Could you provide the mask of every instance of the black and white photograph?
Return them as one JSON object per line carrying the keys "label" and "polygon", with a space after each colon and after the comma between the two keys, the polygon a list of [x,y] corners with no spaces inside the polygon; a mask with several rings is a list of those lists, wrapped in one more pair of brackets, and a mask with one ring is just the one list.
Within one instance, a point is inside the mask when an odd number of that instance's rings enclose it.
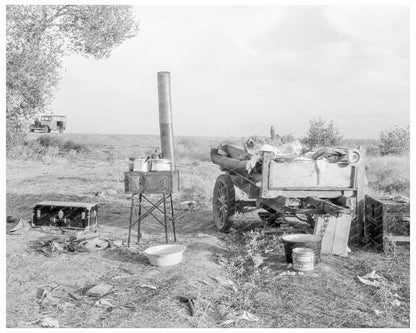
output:
{"label": "black and white photograph", "polygon": [[191,2],[71,1],[27,2],[11,0],[2,5],[5,116],[2,120],[3,177],[2,204],[6,227],[3,243],[4,311],[2,328],[139,329],[352,329],[356,330],[398,328],[408,331],[416,327],[411,319],[411,219],[415,218],[411,202],[411,121],[414,93],[414,6],[412,1],[331,2],[327,1],[257,1]]}

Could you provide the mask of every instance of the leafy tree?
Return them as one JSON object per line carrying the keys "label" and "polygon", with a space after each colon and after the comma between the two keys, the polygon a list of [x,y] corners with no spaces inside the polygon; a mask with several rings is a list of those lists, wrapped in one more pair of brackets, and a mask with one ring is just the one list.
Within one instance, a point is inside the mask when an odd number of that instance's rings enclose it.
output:
{"label": "leafy tree", "polygon": [[327,146],[335,146],[340,144],[342,137],[339,132],[338,128],[334,125],[333,121],[326,123],[320,116],[317,121],[314,119],[310,121],[310,127],[307,133],[307,137],[302,139],[302,143],[306,145],[311,151],[318,147]]}
{"label": "leafy tree", "polygon": [[380,132],[380,139],[381,143],[380,150],[383,155],[390,154],[402,154],[410,150],[410,127],[408,126],[404,128],[399,128],[398,126],[394,126],[390,129],[385,131]]}
{"label": "leafy tree", "polygon": [[7,144],[12,144],[34,117],[43,112],[50,103],[62,77],[61,70],[63,57],[71,53],[77,53],[87,57],[92,57],[100,59],[110,56],[112,50],[127,39],[137,35],[138,25],[131,6],[95,5],[7,5],[6,10],[6,34],[7,38],[6,51],[7,64],[6,69],[6,108]]}

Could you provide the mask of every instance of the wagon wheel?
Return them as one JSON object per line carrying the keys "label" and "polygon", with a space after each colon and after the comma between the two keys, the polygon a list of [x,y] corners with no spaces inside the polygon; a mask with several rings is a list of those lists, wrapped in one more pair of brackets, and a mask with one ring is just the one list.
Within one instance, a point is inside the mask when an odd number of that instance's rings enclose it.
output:
{"label": "wagon wheel", "polygon": [[235,213],[235,191],[233,183],[230,176],[226,174],[221,174],[217,179],[214,187],[213,198],[213,214],[214,222],[216,226],[219,231],[224,232],[228,231],[231,227],[234,222],[230,219]]}

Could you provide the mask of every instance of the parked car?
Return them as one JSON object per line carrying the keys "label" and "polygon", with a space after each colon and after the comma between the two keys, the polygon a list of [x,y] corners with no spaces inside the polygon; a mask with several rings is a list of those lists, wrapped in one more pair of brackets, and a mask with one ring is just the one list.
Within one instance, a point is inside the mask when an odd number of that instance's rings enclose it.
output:
{"label": "parked car", "polygon": [[58,131],[62,134],[66,128],[66,116],[60,115],[43,115],[40,119],[36,119],[34,123],[29,128],[30,132],[40,131],[44,133],[48,133],[52,131]]}

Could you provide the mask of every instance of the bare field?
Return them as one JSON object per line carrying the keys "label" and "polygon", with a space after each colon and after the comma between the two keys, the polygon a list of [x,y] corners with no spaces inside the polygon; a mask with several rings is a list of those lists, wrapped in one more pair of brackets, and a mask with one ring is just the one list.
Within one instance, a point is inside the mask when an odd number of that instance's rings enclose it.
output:
{"label": "bare field", "polygon": [[[35,230],[7,236],[7,327],[38,327],[37,320],[45,316],[56,318],[62,327],[279,327],[410,327],[409,313],[410,303],[409,250],[407,246],[398,246],[388,253],[378,253],[369,248],[352,248],[352,252],[346,257],[322,255],[322,261],[310,275],[278,276],[287,269],[282,244],[276,237],[248,231],[242,232],[244,226],[260,219],[253,215],[243,216],[233,232],[221,235],[213,226],[211,208],[211,193],[216,178],[220,173],[219,167],[209,161],[209,147],[217,144],[221,138],[177,138],[177,151],[181,190],[174,197],[178,242],[187,246],[183,263],[167,268],[150,266],[141,251],[150,246],[164,243],[163,229],[153,221],[143,222],[144,239],[130,248],[123,246],[83,253],[61,253],[52,257],[46,257],[30,249],[29,244],[45,235],[43,231]],[[94,202],[99,203],[99,223],[98,236],[116,241],[127,241],[130,198],[124,193],[123,172],[127,170],[127,156],[140,156],[159,144],[157,136],[114,136],[65,134],[59,138],[80,143],[82,150],[65,152],[52,148],[34,154],[32,147],[23,148],[7,160],[7,215],[28,219],[32,218],[32,208],[38,201],[51,200]],[[78,300],[68,295],[98,283],[111,284],[115,289],[103,298],[107,303],[100,303],[81,293]],[[384,282],[381,287],[366,286],[356,278],[373,270],[382,276]],[[255,322],[243,320],[226,325],[227,314],[246,310],[260,319]],[[186,306],[177,299],[181,296],[195,298],[195,317],[189,316]],[[42,307],[36,300],[37,287],[45,287],[49,294]],[[190,210],[181,210],[178,205],[185,200],[196,200],[197,206]],[[218,278],[233,280],[235,287],[218,282]],[[263,257],[263,263],[256,267],[254,258]],[[156,289],[142,288],[143,284],[155,285]],[[29,139],[35,140],[40,135],[30,134]],[[368,182],[377,182],[371,176]]]}

